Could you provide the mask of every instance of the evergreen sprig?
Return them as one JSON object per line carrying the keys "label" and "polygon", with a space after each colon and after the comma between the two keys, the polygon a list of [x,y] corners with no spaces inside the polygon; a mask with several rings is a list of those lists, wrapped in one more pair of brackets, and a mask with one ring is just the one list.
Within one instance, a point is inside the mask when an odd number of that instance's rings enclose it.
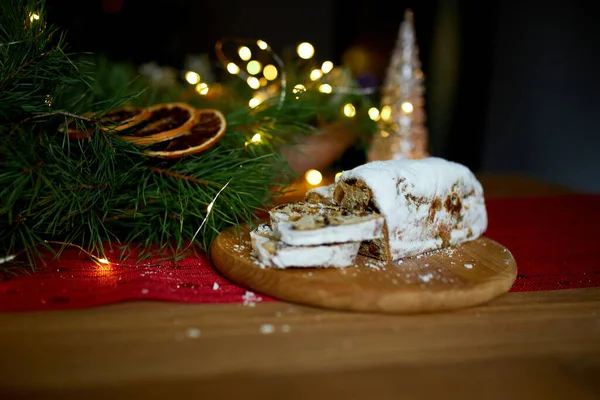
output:
{"label": "evergreen sprig", "polygon": [[[242,97],[209,100],[200,96],[189,96],[189,85],[163,89],[154,87],[130,65],[117,63],[92,55],[74,55],[67,52],[64,37],[58,29],[45,23],[44,2],[39,0],[0,0],[0,259],[14,255],[32,267],[45,248],[59,255],[66,244],[80,246],[93,254],[104,256],[109,248],[122,250],[121,255],[126,256],[133,245],[139,248],[139,256],[160,255],[180,256],[196,249],[207,251],[217,234],[227,226],[253,222],[257,211],[268,208],[296,177],[281,154],[281,147],[295,143],[305,136],[322,133],[313,124],[323,112],[322,99],[306,95],[299,99],[290,92],[282,103],[277,96],[252,109]],[[198,107],[213,107],[225,112],[228,132],[216,146],[202,153],[175,160],[167,160],[148,157],[136,146],[102,128],[96,116],[127,102],[142,107],[182,99]],[[78,127],[92,132],[89,138],[73,140],[57,129],[68,120],[75,121]],[[261,135],[261,142],[250,141],[257,132]],[[58,248],[51,243],[64,243]],[[9,264],[1,263],[0,270]]]}

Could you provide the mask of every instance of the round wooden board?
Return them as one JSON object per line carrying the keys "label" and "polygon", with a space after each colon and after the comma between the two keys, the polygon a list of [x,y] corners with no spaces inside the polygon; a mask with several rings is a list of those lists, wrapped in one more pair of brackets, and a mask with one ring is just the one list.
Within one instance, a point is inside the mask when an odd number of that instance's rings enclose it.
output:
{"label": "round wooden board", "polygon": [[445,311],[483,304],[509,291],[516,278],[517,270],[516,262],[509,250],[491,239],[484,237],[451,248],[404,260],[400,263],[385,262],[359,255],[354,266],[339,269],[307,268],[274,269],[261,267],[253,256],[248,226],[228,228],[219,234],[211,246],[211,257],[216,268],[228,279],[248,289],[282,300],[331,309],[391,313],[411,313]]}

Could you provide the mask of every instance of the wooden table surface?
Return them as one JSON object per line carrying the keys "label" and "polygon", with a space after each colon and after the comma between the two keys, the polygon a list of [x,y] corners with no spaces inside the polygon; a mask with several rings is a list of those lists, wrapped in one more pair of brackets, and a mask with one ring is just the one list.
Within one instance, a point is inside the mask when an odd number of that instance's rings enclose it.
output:
{"label": "wooden table surface", "polygon": [[[233,398],[256,399],[318,399],[356,398],[379,399],[600,399],[600,288],[508,294],[485,306],[448,313],[405,316],[362,314],[323,310],[281,302],[257,303],[255,307],[240,305],[201,305],[153,302],[132,302],[81,310],[31,313],[0,314],[0,399],[212,399]],[[563,189],[522,178],[503,177],[480,177],[488,197],[562,193]]]}

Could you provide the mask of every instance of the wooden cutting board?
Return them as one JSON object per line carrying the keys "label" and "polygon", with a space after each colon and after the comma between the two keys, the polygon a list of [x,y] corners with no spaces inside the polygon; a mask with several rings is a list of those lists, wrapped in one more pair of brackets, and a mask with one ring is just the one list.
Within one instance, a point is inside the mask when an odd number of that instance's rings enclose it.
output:
{"label": "wooden cutting board", "polygon": [[498,243],[485,237],[428,255],[407,259],[399,263],[379,261],[365,256],[358,256],[355,265],[341,269],[300,268],[288,269],[261,268],[252,255],[248,226],[228,228],[219,234],[211,247],[211,258],[218,271],[232,281],[250,290],[282,300],[331,309],[391,313],[412,313],[446,311],[483,304],[509,291],[516,278],[517,265],[510,251]]}

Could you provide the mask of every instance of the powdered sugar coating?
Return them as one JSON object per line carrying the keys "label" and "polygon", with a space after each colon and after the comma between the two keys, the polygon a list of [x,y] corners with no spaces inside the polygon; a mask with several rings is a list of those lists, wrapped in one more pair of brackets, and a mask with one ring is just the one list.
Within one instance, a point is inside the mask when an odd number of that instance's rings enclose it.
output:
{"label": "powdered sugar coating", "polygon": [[423,159],[374,161],[343,172],[338,181],[360,180],[366,184],[371,191],[373,203],[385,218],[387,225],[390,252],[393,259],[399,259],[475,239],[483,234],[487,228],[487,216],[482,185],[466,166],[437,157],[429,157]]}
{"label": "powdered sugar coating", "polygon": [[256,256],[261,263],[267,267],[278,268],[282,269],[292,267],[329,267],[340,268],[349,266],[354,264],[360,244],[360,242],[315,246],[290,246],[269,236],[264,234],[266,225],[261,225],[258,233],[258,228],[250,232],[252,246]]}

